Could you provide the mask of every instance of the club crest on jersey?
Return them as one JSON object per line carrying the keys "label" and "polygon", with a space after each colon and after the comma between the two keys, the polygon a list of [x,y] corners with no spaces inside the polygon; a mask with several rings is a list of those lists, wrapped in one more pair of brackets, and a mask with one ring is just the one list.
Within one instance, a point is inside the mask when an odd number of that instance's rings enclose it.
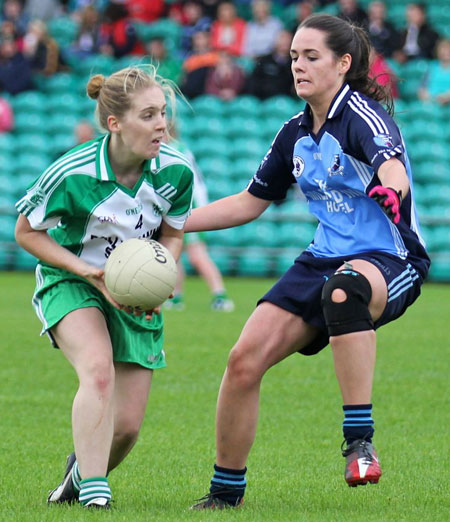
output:
{"label": "club crest on jersey", "polygon": [[153,204],[153,214],[156,216],[161,216],[163,212],[163,210],[159,205],[155,204]]}
{"label": "club crest on jersey", "polygon": [[394,147],[393,141],[391,136],[387,134],[379,134],[373,138],[374,141],[376,145],[383,147],[390,148]]}
{"label": "club crest on jersey", "polygon": [[31,193],[29,193],[28,199],[30,203],[34,206],[37,206],[42,203],[45,197],[45,193],[44,192],[41,188],[38,188]]}
{"label": "club crest on jersey", "polygon": [[98,216],[98,221],[99,219],[100,223],[107,223],[118,224],[118,222],[116,217],[114,214],[111,216]]}
{"label": "club crest on jersey", "polygon": [[293,157],[294,168],[292,172],[295,178],[299,178],[302,174],[304,170],[305,166],[305,163],[302,157],[296,155],[296,156]]}
{"label": "club crest on jersey", "polygon": [[340,155],[338,154],[334,154],[333,158],[333,162],[332,166],[327,169],[329,174],[329,176],[340,175],[341,175],[342,177],[344,168],[340,163]]}

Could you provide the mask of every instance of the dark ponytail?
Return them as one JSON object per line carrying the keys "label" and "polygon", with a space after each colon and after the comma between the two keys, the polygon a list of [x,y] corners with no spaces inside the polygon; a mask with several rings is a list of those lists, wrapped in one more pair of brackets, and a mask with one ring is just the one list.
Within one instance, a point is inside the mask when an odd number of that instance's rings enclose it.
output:
{"label": "dark ponytail", "polygon": [[393,114],[393,102],[390,90],[378,84],[375,79],[369,77],[371,44],[368,36],[364,29],[339,18],[326,14],[314,14],[305,19],[298,28],[312,28],[323,32],[327,34],[325,42],[328,48],[338,57],[348,53],[352,58],[351,66],[345,77],[346,82],[350,85],[351,89],[358,91],[367,96],[385,104],[389,113]]}

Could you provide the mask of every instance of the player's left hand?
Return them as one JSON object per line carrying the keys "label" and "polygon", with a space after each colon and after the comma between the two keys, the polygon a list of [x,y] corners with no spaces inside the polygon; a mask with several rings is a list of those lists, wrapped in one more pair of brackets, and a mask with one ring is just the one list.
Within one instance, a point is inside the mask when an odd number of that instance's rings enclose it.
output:
{"label": "player's left hand", "polygon": [[370,190],[368,196],[376,201],[381,208],[394,224],[398,224],[400,220],[400,207],[402,200],[401,192],[398,192],[394,189],[389,187],[385,187],[381,185],[377,185]]}
{"label": "player's left hand", "polygon": [[139,308],[137,308],[129,306],[122,306],[121,308],[127,313],[132,314],[139,317],[143,315],[145,315],[145,319],[149,321],[153,318],[153,314],[159,315],[161,312],[161,306],[156,307],[152,310],[150,310],[144,311]]}

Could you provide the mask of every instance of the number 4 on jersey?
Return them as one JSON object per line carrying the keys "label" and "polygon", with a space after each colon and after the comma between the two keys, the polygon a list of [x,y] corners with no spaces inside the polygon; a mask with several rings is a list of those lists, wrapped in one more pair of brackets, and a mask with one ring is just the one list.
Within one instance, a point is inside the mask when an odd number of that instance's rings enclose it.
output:
{"label": "number 4 on jersey", "polygon": [[143,224],[143,215],[141,214],[137,223],[135,227],[135,230],[140,229],[142,228]]}

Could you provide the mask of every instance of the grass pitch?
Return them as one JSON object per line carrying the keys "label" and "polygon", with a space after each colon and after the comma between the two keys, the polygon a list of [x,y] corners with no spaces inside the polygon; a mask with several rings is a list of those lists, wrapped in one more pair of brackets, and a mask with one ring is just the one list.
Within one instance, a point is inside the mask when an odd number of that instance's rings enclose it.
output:
{"label": "grass pitch", "polygon": [[1,343],[0,348],[0,521],[70,521],[100,519],[123,521],[237,520],[248,521],[448,521],[449,438],[448,433],[449,408],[448,389],[449,361],[447,328],[450,317],[450,286],[425,285],[421,298],[402,318],[380,330],[374,394],[375,441],[385,473],[378,485],[348,489],[343,478],[344,459],[340,455],[342,410],[329,347],[315,357],[292,356],[271,370],[263,380],[259,429],[248,464],[248,487],[245,506],[237,511],[202,513],[188,511],[189,504],[207,492],[214,458],[214,421],[216,396],[229,351],[258,298],[273,282],[265,279],[228,279],[227,287],[237,306],[231,315],[209,312],[209,297],[204,283],[197,278],[189,278],[186,287],[187,310],[166,312],[166,349],[169,368],[155,373],[150,401],[140,440],[128,459],[109,477],[116,504],[110,512],[85,512],[81,507],[45,506],[46,493],[61,480],[66,456],[71,450],[70,409],[77,386],[75,375],[61,353],[51,348],[46,338],[39,338],[40,325],[30,305],[35,280],[31,274],[0,273],[2,296],[0,302]]}

